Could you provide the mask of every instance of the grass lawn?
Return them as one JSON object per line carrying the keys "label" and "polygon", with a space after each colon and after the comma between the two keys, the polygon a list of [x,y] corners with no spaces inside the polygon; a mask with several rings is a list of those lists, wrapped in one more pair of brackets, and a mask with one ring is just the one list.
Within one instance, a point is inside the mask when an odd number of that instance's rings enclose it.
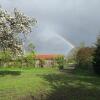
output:
{"label": "grass lawn", "polygon": [[0,100],[99,100],[100,98],[100,78],[96,76],[91,75],[79,74],[73,73],[73,74],[65,72],[61,72],[57,69],[49,68],[42,68],[24,69],[19,69],[11,68],[13,69],[6,68],[8,69],[0,69]]}

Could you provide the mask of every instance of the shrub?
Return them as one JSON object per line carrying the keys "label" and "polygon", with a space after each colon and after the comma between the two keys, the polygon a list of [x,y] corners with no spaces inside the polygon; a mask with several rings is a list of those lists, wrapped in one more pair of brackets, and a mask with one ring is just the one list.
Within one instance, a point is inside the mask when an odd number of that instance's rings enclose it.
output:
{"label": "shrub", "polygon": [[65,59],[64,61],[64,56],[58,56],[56,59],[57,65],[58,63],[58,67],[61,71],[64,67],[64,63]]}
{"label": "shrub", "polygon": [[35,67],[35,62],[34,55],[33,54],[30,54],[26,55],[23,59],[23,63],[25,64],[26,62],[26,66],[29,67]]}
{"label": "shrub", "polygon": [[39,61],[39,65],[42,69],[44,67],[45,61],[44,59],[40,59]]}
{"label": "shrub", "polygon": [[8,66],[6,65],[10,62],[11,58],[12,57],[10,52],[8,51],[4,51],[6,52],[1,51],[0,54],[0,66],[3,66],[1,67],[6,66]]}

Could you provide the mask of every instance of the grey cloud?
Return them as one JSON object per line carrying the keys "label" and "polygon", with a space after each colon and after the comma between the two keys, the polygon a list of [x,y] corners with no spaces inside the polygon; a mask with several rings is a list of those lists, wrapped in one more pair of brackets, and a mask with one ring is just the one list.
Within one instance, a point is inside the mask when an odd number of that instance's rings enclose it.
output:
{"label": "grey cloud", "polygon": [[[64,38],[65,40],[70,42],[76,46],[80,44],[80,42],[84,42],[88,45],[91,45],[95,42],[96,38],[100,31],[100,22],[99,24],[100,16],[100,0],[29,0],[0,0],[2,7],[11,11],[12,11],[12,8],[16,8],[15,7],[21,10],[27,14],[27,15],[32,16],[36,18],[38,22],[37,27],[36,26],[33,30],[33,34],[30,34],[28,42],[29,41],[33,41],[33,42],[36,46],[37,51],[40,53],[56,53],[56,52],[65,54],[71,49],[70,46],[63,41],[63,39],[56,37],[55,34],[57,34]],[[51,37],[53,38],[48,38]],[[56,43],[57,41],[57,45]]]}

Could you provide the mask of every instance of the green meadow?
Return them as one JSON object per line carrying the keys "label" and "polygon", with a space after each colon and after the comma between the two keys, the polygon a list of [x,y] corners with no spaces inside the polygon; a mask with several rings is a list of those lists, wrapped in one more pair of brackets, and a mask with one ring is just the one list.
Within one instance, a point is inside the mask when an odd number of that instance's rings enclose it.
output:
{"label": "green meadow", "polygon": [[91,74],[82,74],[77,71],[78,72],[68,72],[67,70],[63,71],[59,71],[58,69],[54,68],[30,68],[22,69],[16,68],[18,69],[12,68],[3,68],[1,69],[0,70],[0,100],[99,100],[100,98],[100,78]]}

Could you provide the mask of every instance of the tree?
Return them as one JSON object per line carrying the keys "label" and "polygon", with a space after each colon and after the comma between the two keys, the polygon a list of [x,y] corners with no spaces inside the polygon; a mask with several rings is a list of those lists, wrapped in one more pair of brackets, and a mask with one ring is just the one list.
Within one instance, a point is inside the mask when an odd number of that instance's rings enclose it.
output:
{"label": "tree", "polygon": [[28,46],[28,51],[32,53],[33,54],[35,54],[35,49],[34,51],[35,47],[33,44],[34,43],[30,43]]}
{"label": "tree", "polygon": [[80,49],[85,47],[85,42],[81,42],[79,46],[77,46],[71,50],[67,56],[66,60],[68,64],[69,63],[70,64],[71,63],[76,64],[77,60],[76,55],[77,57],[77,53]]}
{"label": "tree", "polygon": [[94,48],[90,47],[82,47],[84,48],[80,48],[77,53],[76,56],[76,61],[79,68],[86,69],[90,68],[92,66],[92,62],[93,58]]}
{"label": "tree", "polygon": [[76,47],[72,49],[67,56],[66,59],[67,64],[73,63],[74,65],[76,62],[76,57],[77,53],[80,48],[78,47]]}
{"label": "tree", "polygon": [[100,74],[100,34],[97,39],[96,47],[94,55],[93,63],[93,67],[96,74],[97,73],[99,76]]}
{"label": "tree", "polygon": [[29,18],[31,17],[26,16],[22,13],[16,9],[14,9],[14,11],[13,15],[8,13],[7,11],[2,9],[1,7],[0,10],[0,50],[6,52],[4,51],[10,50],[14,53],[12,54],[15,54],[19,52],[23,53],[22,52],[22,48],[21,44],[22,46],[22,41],[19,36],[19,33],[23,33],[26,37],[27,33],[29,33],[31,32],[31,26],[35,25],[36,21],[34,18]]}

